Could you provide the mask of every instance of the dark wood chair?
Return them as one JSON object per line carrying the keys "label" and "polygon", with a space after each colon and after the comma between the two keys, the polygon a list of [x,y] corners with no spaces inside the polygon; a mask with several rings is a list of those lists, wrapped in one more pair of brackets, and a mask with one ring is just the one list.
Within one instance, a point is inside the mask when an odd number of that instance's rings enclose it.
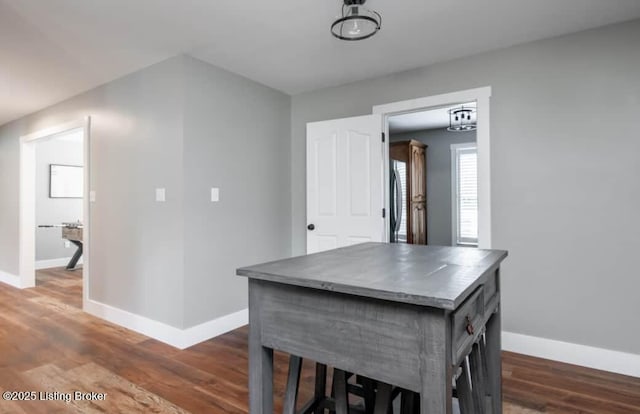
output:
{"label": "dark wood chair", "polygon": [[[302,365],[302,357],[290,356],[288,379],[284,397],[283,414],[322,414],[327,410],[332,414],[392,414],[392,401],[399,395],[401,390],[396,387],[338,369],[333,370],[332,384],[330,396],[326,394],[328,375],[328,368],[325,364],[316,363],[314,394],[313,398],[305,404],[300,410],[296,411],[300,378]],[[360,397],[363,402],[359,405],[349,405],[349,399],[351,395]],[[352,378],[356,380],[350,382]]]}

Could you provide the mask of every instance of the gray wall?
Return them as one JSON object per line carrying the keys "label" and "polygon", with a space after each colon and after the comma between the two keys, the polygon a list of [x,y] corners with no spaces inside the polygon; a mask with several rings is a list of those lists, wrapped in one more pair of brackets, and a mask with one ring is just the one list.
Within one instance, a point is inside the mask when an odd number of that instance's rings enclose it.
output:
{"label": "gray wall", "polygon": [[[184,165],[185,291],[185,326],[191,326],[247,307],[246,279],[235,276],[235,268],[245,265],[289,257],[291,228],[290,211],[290,97],[284,94],[195,59],[185,58],[186,72]],[[210,202],[210,187],[220,188],[220,202]]]}
{"label": "gray wall", "polygon": [[[247,304],[246,280],[235,276],[235,267],[290,256],[290,97],[254,82],[185,56],[178,56],[112,82],[25,118],[0,127],[0,253],[0,271],[18,274],[18,136],[91,115],[90,173],[92,189],[96,191],[96,202],[91,204],[91,251],[90,299],[180,328],[188,327],[245,308]],[[221,188],[221,201],[215,204],[210,201],[210,187]],[[166,203],[155,202],[155,188],[166,188]]]}
{"label": "gray wall", "polygon": [[493,246],[511,251],[503,272],[504,306],[504,329],[513,332],[640,354],[640,332],[623,327],[634,326],[640,310],[640,281],[636,256],[640,226],[637,213],[640,202],[640,170],[637,122],[640,111],[640,20],[632,22],[491,52],[407,72],[294,96],[292,102],[292,209],[294,254],[304,252],[305,228],[305,127],[306,122],[372,113],[373,105],[488,85],[492,86],[491,113],[492,197]]}
{"label": "gray wall", "polygon": [[[65,141],[55,138],[36,143],[36,225],[49,225],[82,220],[83,200],[75,198],[50,198],[50,164],[57,164],[83,166],[83,146],[81,141]],[[57,228],[36,228],[36,261],[71,257],[77,248],[72,244],[65,248],[65,242],[61,237],[61,230]]]}
{"label": "gray wall", "polygon": [[395,134],[390,134],[390,141],[417,140],[427,145],[426,157],[427,213],[427,243],[433,245],[443,245],[448,246],[452,245],[452,239],[451,166],[451,144],[467,143],[476,141],[476,131],[452,132],[442,129],[435,129]]}
{"label": "gray wall", "polygon": [[[12,247],[0,250],[0,270],[18,274],[18,227],[6,223],[17,222],[18,212],[17,203],[4,200],[18,200],[18,172],[19,136],[91,115],[90,173],[91,188],[96,191],[96,202],[91,204],[91,252],[90,299],[178,327],[183,324],[182,184],[182,125],[183,71],[182,58],[174,58],[102,86],[19,120],[0,127],[1,157],[11,160],[8,164],[0,163],[2,172],[0,181],[3,207],[0,213],[2,243]],[[154,187],[167,188],[167,203],[154,203]]]}

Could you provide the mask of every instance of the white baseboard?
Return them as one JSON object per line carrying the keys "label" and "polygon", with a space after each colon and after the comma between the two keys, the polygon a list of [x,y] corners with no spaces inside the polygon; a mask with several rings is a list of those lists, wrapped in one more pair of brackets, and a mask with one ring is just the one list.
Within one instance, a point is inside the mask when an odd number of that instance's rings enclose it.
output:
{"label": "white baseboard", "polygon": [[21,279],[19,276],[11,274],[6,272],[0,271],[0,282],[1,282],[20,289],[22,288]]}
{"label": "white baseboard", "polygon": [[220,317],[186,329],[182,331],[183,349],[204,341],[221,335],[248,324],[249,316],[248,309],[244,309],[237,312]]}
{"label": "white baseboard", "polygon": [[93,300],[89,300],[84,302],[84,311],[93,315],[150,337],[180,349],[184,349],[204,341],[220,335],[245,325],[248,323],[248,308],[204,323],[187,329],[181,329],[120,309]]}
{"label": "white baseboard", "polygon": [[562,362],[636,377],[640,377],[640,355],[582,345],[543,338],[508,332],[502,332],[502,349],[504,350]]}
{"label": "white baseboard", "polygon": [[[71,259],[71,256],[66,258],[60,258],[43,260],[39,260],[35,262],[35,269],[37,270],[51,268],[59,267],[63,267],[67,265]],[[81,258],[78,262],[79,265],[83,263]]]}

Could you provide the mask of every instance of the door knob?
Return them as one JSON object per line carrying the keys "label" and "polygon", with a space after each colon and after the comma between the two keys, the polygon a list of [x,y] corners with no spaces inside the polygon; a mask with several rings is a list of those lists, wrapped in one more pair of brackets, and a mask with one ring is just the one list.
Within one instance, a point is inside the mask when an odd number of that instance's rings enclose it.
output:
{"label": "door knob", "polygon": [[307,227],[308,230],[313,231],[315,229],[315,225],[313,224],[309,224]]}

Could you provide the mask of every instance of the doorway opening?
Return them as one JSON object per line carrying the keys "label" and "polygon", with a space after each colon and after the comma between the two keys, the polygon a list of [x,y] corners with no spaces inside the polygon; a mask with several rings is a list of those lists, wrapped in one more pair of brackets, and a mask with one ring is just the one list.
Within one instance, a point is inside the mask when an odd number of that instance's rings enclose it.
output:
{"label": "doorway opening", "polygon": [[476,102],[472,101],[388,116],[389,144],[389,172],[390,214],[389,226],[390,243],[423,244],[445,246],[478,246],[478,198],[477,183]]}
{"label": "doorway opening", "polygon": [[[412,232],[428,244],[474,246],[485,249],[490,249],[492,244],[491,223],[491,212],[490,107],[491,87],[473,89],[374,106],[373,114],[381,117],[383,136],[390,137],[384,144],[384,203],[386,210],[390,212],[385,219],[385,242],[399,241],[406,236],[394,234],[396,227],[407,226],[407,232]],[[461,139],[465,149],[458,145],[452,146],[451,140],[444,146],[447,150],[431,151],[440,153],[445,152],[446,156],[440,155],[437,159],[443,163],[449,165],[449,169],[441,168],[444,174],[451,177],[447,183],[443,180],[438,180],[449,189],[449,202],[443,201],[446,196],[429,196],[429,148],[424,146],[425,156],[424,200],[416,198],[414,206],[425,208],[425,214],[411,223],[420,225],[422,216],[426,225],[412,230],[408,225],[406,217],[411,217],[411,211],[406,211],[407,203],[411,209],[410,201],[406,196],[402,197],[405,206],[399,206],[397,202],[392,200],[397,187],[392,179],[394,165],[391,150],[394,141],[411,141],[408,136],[397,138],[404,133],[401,129],[403,125],[424,117],[424,113],[432,112],[432,119],[439,111],[441,119],[438,125],[440,130],[457,126],[448,124],[457,120],[449,118],[449,110],[473,105],[473,112],[471,122],[475,124],[475,149],[470,135]],[[451,219],[440,221],[432,216],[432,225],[429,226],[428,212],[430,205],[437,202],[450,206]],[[392,228],[392,215],[401,213],[399,207],[403,207],[406,222],[394,220]],[[462,136],[470,131],[463,128],[462,132],[447,132],[451,137]],[[414,139],[416,146],[420,148],[421,141]],[[420,234],[420,228],[424,229],[424,235]],[[475,170],[475,175],[469,174]]]}
{"label": "doorway opening", "polygon": [[82,299],[87,300],[88,284],[89,199],[89,118],[52,127],[20,138],[20,251],[20,288],[33,287],[42,283],[64,283],[77,288],[82,278]]}
{"label": "doorway opening", "polygon": [[[491,248],[491,216],[489,103],[491,88],[486,87],[375,106],[371,115],[312,122],[307,124],[307,189],[307,254],[365,242],[383,242],[400,241],[408,243],[475,246],[485,249]],[[446,121],[443,126],[464,129],[470,118],[460,125],[462,118],[452,120],[456,125],[449,125],[448,110],[458,107],[466,109],[474,108],[475,134],[475,151],[468,146],[473,142],[469,136],[464,138],[465,148],[451,147],[451,139],[446,139],[446,156],[440,156],[448,167],[447,191],[439,199],[446,198],[445,204],[449,203],[450,213],[456,220],[442,220],[443,239],[429,241],[429,225],[426,210],[429,206],[428,183],[428,160],[425,155],[426,144],[407,136],[401,137],[396,121],[417,116],[422,112],[444,112]],[[390,155],[395,142],[403,142],[405,156]],[[422,164],[423,173],[417,174],[415,179],[408,180],[412,165]],[[412,198],[412,193],[421,194],[411,186],[423,187],[421,197]],[[421,209],[424,214],[412,216],[412,209]],[[454,156],[455,168],[453,172],[451,160]],[[403,195],[394,198],[394,191]],[[404,171],[404,182],[399,171]],[[453,136],[457,133],[446,131]],[[471,181],[477,185],[468,185]]]}

